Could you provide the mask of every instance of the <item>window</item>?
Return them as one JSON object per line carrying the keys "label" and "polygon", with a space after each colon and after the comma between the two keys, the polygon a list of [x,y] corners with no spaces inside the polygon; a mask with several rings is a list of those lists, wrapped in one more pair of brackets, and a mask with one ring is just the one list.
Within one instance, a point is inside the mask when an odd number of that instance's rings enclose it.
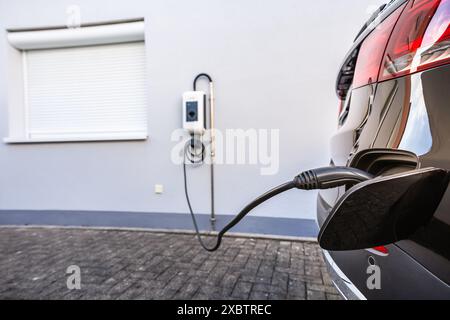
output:
{"label": "window", "polygon": [[144,22],[137,22],[67,29],[14,32],[7,34],[12,47],[11,54],[12,60],[10,73],[12,81],[10,91],[9,119],[10,131],[6,142],[82,141],[89,140],[134,140],[147,138],[147,96],[144,33]]}

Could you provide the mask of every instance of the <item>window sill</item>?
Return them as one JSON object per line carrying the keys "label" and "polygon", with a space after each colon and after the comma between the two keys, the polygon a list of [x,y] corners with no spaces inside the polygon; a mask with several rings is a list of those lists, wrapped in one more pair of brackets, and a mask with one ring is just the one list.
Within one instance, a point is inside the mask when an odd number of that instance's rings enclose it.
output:
{"label": "window sill", "polygon": [[16,138],[8,137],[3,139],[4,143],[9,144],[21,144],[44,143],[53,143],[76,142],[94,142],[117,141],[142,141],[148,139],[148,134],[132,134],[128,135],[124,134],[124,135],[98,136],[93,135],[93,136],[67,137],[57,137],[35,138]]}

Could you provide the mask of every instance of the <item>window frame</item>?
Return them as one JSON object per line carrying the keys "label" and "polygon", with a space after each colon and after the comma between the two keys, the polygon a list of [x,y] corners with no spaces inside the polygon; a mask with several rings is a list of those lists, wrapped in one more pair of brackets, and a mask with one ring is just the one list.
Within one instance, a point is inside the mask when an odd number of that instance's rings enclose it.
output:
{"label": "window frame", "polygon": [[[33,29],[7,30],[7,36],[9,44],[7,48],[7,71],[8,85],[7,89],[8,97],[7,101],[8,109],[8,136],[3,139],[4,143],[11,144],[56,142],[111,141],[148,140],[148,122],[146,125],[145,132],[91,133],[69,136],[68,133],[46,138],[31,138],[29,132],[29,106],[27,102],[28,94],[26,54],[30,50],[92,46],[108,44],[119,44],[131,42],[143,42],[145,47],[145,24],[143,18],[134,20],[122,21],[107,23],[83,25],[79,28],[69,28],[65,27]],[[146,113],[148,116],[148,98],[146,104]]]}

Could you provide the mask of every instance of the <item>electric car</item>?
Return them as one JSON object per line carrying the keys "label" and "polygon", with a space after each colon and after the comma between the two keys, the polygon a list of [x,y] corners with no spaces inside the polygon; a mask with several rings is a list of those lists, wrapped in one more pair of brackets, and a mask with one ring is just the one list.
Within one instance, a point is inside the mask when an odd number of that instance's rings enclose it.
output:
{"label": "electric car", "polygon": [[[335,166],[347,166],[364,162],[363,167],[375,176],[385,176],[418,168],[434,167],[450,170],[450,0],[393,0],[381,7],[362,28],[344,59],[337,78],[336,89],[339,100],[338,130],[331,140],[331,164]],[[450,189],[444,195],[432,218],[405,240],[384,246],[350,251],[324,251],[324,255],[335,285],[346,299],[450,299]],[[323,226],[335,205],[346,191],[345,187],[319,191],[317,216],[319,227]]]}

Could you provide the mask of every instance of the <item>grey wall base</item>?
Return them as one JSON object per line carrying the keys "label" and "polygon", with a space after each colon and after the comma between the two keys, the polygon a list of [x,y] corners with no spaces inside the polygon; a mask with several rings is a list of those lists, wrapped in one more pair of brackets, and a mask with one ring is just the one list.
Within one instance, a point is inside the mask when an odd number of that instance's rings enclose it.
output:
{"label": "grey wall base", "polygon": [[[112,212],[86,211],[27,211],[9,210],[7,211],[0,211],[0,225],[32,225],[90,227],[111,227],[186,230],[193,230],[193,226],[191,218],[189,214],[154,213]],[[315,221],[304,219],[276,218],[249,216],[245,218],[240,224],[234,227],[231,231],[237,233],[242,233],[283,236],[292,237],[317,237],[318,229]],[[208,215],[197,215],[199,227],[202,231],[210,231],[211,227]],[[216,231],[222,229],[225,224],[231,220],[234,216],[222,215],[217,217],[215,227]]]}

